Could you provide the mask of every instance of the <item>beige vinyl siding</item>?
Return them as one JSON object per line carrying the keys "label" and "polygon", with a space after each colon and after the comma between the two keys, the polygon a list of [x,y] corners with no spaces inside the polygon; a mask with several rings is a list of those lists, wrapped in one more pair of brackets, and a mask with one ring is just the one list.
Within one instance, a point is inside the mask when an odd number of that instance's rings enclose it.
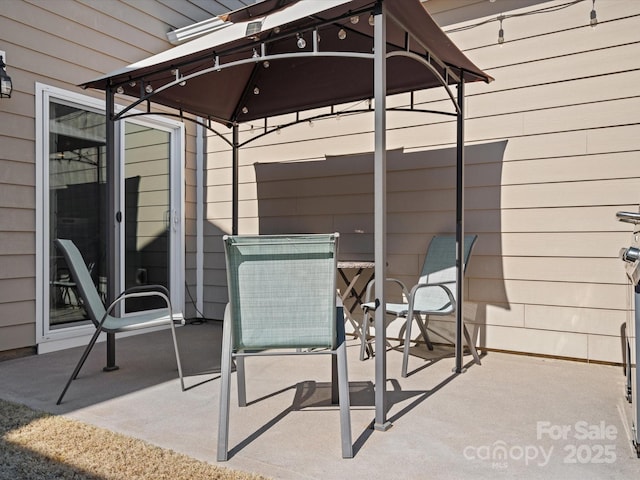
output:
{"label": "beige vinyl siding", "polygon": [[[609,0],[595,3],[599,22],[595,29],[588,26],[592,2],[582,2],[555,12],[504,19],[505,44],[497,45],[498,21],[449,35],[478,66],[497,79],[492,83],[466,85],[466,230],[480,236],[467,275],[466,317],[480,326],[480,342],[490,348],[611,362],[622,362],[620,327],[631,312],[630,292],[618,250],[631,242],[630,227],[615,220],[617,210],[637,210],[640,199],[640,98],[637,87],[640,76],[640,2]],[[373,257],[373,115],[343,116],[291,127],[246,146],[239,154],[240,233],[289,233],[301,231],[341,231],[341,257]],[[423,114],[389,112],[388,117],[388,273],[410,283],[416,280],[431,235],[455,232],[455,122],[448,117]],[[208,314],[221,316],[226,294],[220,235],[231,230],[231,154],[227,144],[210,135],[207,171],[207,255],[205,261],[205,297]],[[561,1],[499,2],[429,0],[425,5],[446,30],[496,17],[560,5]],[[451,109],[442,89],[416,93],[415,100],[425,109]],[[408,105],[408,94],[388,99],[391,105]],[[268,120],[271,126],[290,122],[292,116]],[[241,138],[249,136],[249,126],[243,126]],[[313,88],[312,78],[299,80]],[[255,121],[254,133],[264,126]],[[445,320],[438,327],[451,328]]]}
{"label": "beige vinyl siding", "polygon": [[[469,271],[469,299],[486,306],[477,321],[484,325],[484,342],[488,347],[606,361],[622,361],[620,327],[632,309],[631,296],[622,264],[617,257],[618,250],[631,242],[630,228],[614,219],[617,210],[638,210],[640,165],[633,161],[640,147],[638,106],[640,99],[634,86],[640,75],[638,34],[640,4],[613,0],[597,4],[599,23],[596,28],[585,27],[591,4],[578,5],[554,13],[507,19],[503,22],[507,41],[502,47],[486,43],[496,37],[497,23],[450,35],[471,58],[497,79],[488,89],[469,85],[467,139],[478,142],[503,135],[510,140],[505,151],[500,189],[500,238],[503,255],[496,257],[477,256]],[[470,228],[495,230],[481,219],[468,223]],[[516,12],[522,12],[561,2],[546,2]],[[497,313],[501,301],[510,321]],[[447,8],[444,2],[434,3],[434,8]]]}
{"label": "beige vinyl siding", "polygon": [[[77,84],[171,47],[165,35],[168,31],[204,20],[224,10],[219,2],[181,1],[177,7],[174,1],[68,0],[39,1],[35,0],[11,0],[0,16],[0,49],[7,54],[7,70],[12,79],[14,88],[12,98],[0,100],[0,238],[0,351],[35,345],[35,231],[40,226],[35,226],[35,86],[37,82],[104,99],[104,94],[92,90],[81,91]],[[195,292],[195,194],[190,191],[195,188],[195,128],[186,122],[186,192],[185,213],[186,219],[187,279]],[[186,316],[195,314],[190,305],[186,305]]]}

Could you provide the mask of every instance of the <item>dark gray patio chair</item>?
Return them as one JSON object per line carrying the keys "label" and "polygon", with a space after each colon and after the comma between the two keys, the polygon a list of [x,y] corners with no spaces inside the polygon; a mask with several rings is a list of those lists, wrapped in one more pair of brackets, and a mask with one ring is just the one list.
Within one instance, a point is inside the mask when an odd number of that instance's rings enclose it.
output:
{"label": "dark gray patio chair", "polygon": [[[101,333],[117,333],[162,326],[170,326],[172,335],[181,387],[184,392],[184,383],[171,305],[168,291],[165,287],[158,285],[147,285],[128,289],[120,294],[106,310],[86,265],[79,250],[71,240],[63,239],[55,239],[56,244],[63,254],[87,313],[96,328],[92,337],[58,399],[56,403],[60,404],[71,383],[77,376]],[[118,317],[112,315],[115,307],[128,298],[156,296],[164,301],[166,307],[149,312]]]}
{"label": "dark gray patio chair", "polygon": [[336,303],[337,245],[338,233],[325,235],[249,236],[225,236],[223,240],[225,248],[229,302],[225,311],[223,334],[217,460],[226,461],[228,456],[229,411],[230,403],[230,381],[232,362],[236,361],[239,407],[247,406],[246,396],[244,358],[261,355],[305,355],[330,354],[337,357],[338,390],[340,410],[342,456],[350,459],[353,455],[351,434],[346,349],[343,315],[337,315]]}
{"label": "dark gray patio chair", "polygon": [[[386,280],[396,284],[401,288],[405,303],[386,303],[386,313],[394,316],[387,324],[400,317],[405,323],[405,334],[401,375],[407,377],[408,363],[411,341],[411,319],[415,319],[421,334],[428,348],[434,350],[428,332],[429,320],[430,316],[444,316],[454,314],[458,305],[456,282],[456,237],[451,235],[433,236],[429,245],[418,283],[409,290],[401,280],[390,278]],[[370,327],[374,326],[374,313],[376,306],[372,299],[374,280],[368,284],[363,306],[365,317],[364,333],[361,337],[361,351],[364,352],[371,339],[369,332]],[[465,247],[463,273],[465,271],[478,235],[465,235],[464,242]],[[465,325],[463,331],[467,343],[476,363],[480,364],[480,358]],[[451,340],[442,334],[433,332],[450,342]]]}

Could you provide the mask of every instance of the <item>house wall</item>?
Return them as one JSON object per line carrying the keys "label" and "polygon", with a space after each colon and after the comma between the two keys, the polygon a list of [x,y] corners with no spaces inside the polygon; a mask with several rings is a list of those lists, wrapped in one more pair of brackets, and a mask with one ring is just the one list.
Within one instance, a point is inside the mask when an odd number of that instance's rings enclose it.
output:
{"label": "house wall", "polygon": [[[640,3],[620,0],[596,1],[598,26],[589,27],[590,1],[545,13],[504,19],[505,43],[498,46],[498,16],[530,12],[565,3],[528,0],[505,2],[430,0],[425,4],[445,31],[490,20],[482,26],[450,33],[452,40],[495,81],[490,84],[473,83],[466,86],[466,141],[465,218],[467,231],[480,236],[466,276],[468,298],[464,317],[480,325],[480,343],[490,348],[608,362],[622,362],[620,330],[632,307],[625,273],[617,252],[630,242],[630,227],[616,221],[615,212],[639,208],[640,99],[636,85],[640,77],[640,52],[637,31],[640,26]],[[240,233],[284,233],[318,231],[340,231],[342,258],[373,257],[372,152],[373,117],[369,114],[350,116],[345,111],[341,116],[285,129],[246,146],[240,153]],[[388,259],[390,275],[410,282],[416,279],[431,235],[455,232],[455,123],[447,117],[415,113],[408,114],[388,113]],[[225,143],[211,135],[208,143],[205,281],[205,315],[221,319],[226,293],[220,234],[231,231],[231,153]],[[414,101],[425,109],[450,108],[443,91],[416,92]],[[408,105],[409,95],[389,99],[390,104]],[[253,132],[243,126],[243,139],[264,126],[256,121]],[[292,117],[269,119],[269,125],[283,124]],[[312,88],[314,80],[300,78]]]}
{"label": "house wall", "polygon": [[[0,351],[35,346],[35,232],[37,227],[35,223],[35,83],[39,82],[80,93],[77,84],[171,47],[165,35],[168,31],[195,23],[219,13],[222,7],[217,1],[208,3],[185,0],[178,5],[172,1],[151,1],[142,3],[136,0],[9,0],[4,2],[0,23],[0,50],[6,51],[8,72],[12,79],[14,88],[12,99],[0,99],[0,228]],[[187,121],[186,164],[186,219],[187,279],[194,291],[195,213],[195,128]],[[102,93],[88,90],[84,94],[104,98]],[[195,315],[193,308],[187,305],[185,315]],[[239,2],[232,2],[236,8]]]}

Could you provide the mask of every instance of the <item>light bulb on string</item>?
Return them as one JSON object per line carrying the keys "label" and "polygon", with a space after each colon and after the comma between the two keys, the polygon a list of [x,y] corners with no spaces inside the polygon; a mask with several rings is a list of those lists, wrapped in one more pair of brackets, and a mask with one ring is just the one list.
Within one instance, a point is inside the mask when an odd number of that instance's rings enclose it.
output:
{"label": "light bulb on string", "polygon": [[504,31],[502,23],[505,17],[501,15],[501,16],[498,17],[498,19],[500,23],[500,27],[498,35],[498,44],[502,45],[504,42]]}
{"label": "light bulb on string", "polygon": [[340,40],[344,40],[347,36],[347,35],[346,31],[342,28],[338,31],[338,37]]}
{"label": "light bulb on string", "polygon": [[298,48],[303,49],[306,47],[306,42],[302,35],[300,34],[296,34],[297,38],[297,44]]}

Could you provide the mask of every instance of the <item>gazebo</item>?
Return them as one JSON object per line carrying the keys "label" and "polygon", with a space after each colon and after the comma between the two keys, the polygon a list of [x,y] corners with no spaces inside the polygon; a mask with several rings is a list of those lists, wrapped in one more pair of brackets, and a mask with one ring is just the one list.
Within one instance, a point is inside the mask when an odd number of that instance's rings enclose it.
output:
{"label": "gazebo", "polygon": [[[300,113],[323,106],[330,111],[319,116],[333,115],[336,105],[369,99],[374,113],[374,242],[375,278],[386,279],[386,96],[411,92],[411,105],[400,109],[453,116],[457,119],[456,202],[457,285],[459,299],[464,295],[461,262],[464,250],[464,83],[479,81],[489,82],[493,79],[476,67],[449,39],[428,14],[419,0],[265,0],[219,17],[220,21],[212,32],[83,84],[82,88],[104,89],[106,96],[107,184],[115,179],[114,144],[114,122],[133,116],[162,113],[154,110],[154,103],[173,108],[177,112],[169,114],[200,123],[226,140],[232,149],[233,181],[233,235],[238,233],[238,157],[240,149],[249,142],[289,125],[318,117],[301,118]],[[376,284],[376,301],[380,304],[375,313],[376,340],[375,372],[375,430],[388,429],[386,396],[385,295],[384,281]],[[445,89],[452,107],[445,111],[423,110],[414,105],[412,92],[437,87]],[[116,241],[113,225],[117,222],[112,190],[108,188],[109,217],[108,268],[112,268]],[[456,317],[455,372],[462,372],[463,311],[458,307]],[[264,130],[242,144],[239,140],[239,124],[264,119]],[[284,114],[295,114],[295,120],[287,125],[268,125],[267,118]],[[126,95],[130,102],[124,109],[115,112],[115,94]],[[213,124],[232,130],[231,141],[214,128]],[[108,338],[108,352],[114,358],[113,338]],[[113,296],[113,275],[110,271],[108,293]]]}

